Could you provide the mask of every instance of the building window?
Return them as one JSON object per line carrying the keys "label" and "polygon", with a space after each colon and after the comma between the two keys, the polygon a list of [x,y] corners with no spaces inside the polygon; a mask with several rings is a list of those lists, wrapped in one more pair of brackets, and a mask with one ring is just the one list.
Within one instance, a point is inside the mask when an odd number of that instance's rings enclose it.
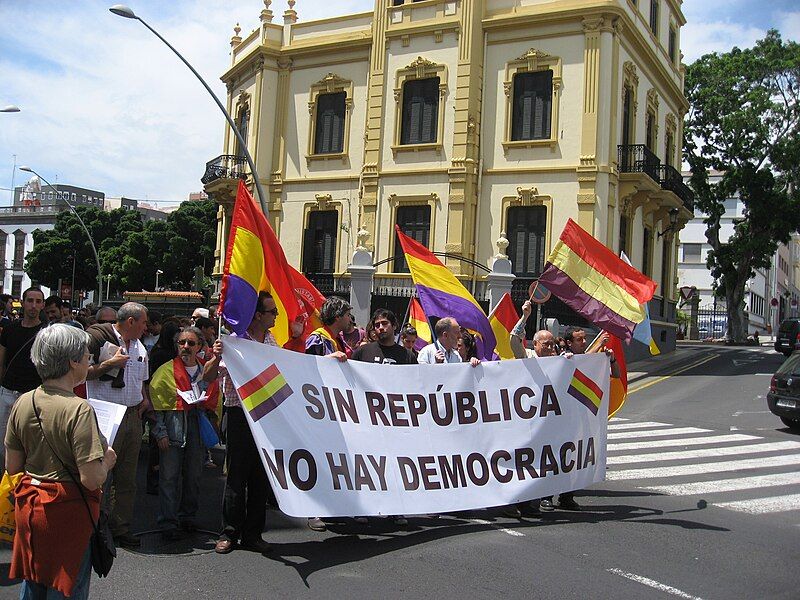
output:
{"label": "building window", "polygon": [[655,114],[650,111],[648,111],[646,119],[646,145],[649,149],[655,153],[656,137],[656,119]]}
{"label": "building window", "polygon": [[[622,145],[627,146],[633,143],[634,122],[633,91],[630,87],[626,86],[625,85],[623,95],[622,129]],[[626,152],[623,156],[627,156]]]}
{"label": "building window", "polygon": [[666,133],[665,140],[665,163],[670,166],[674,166],[675,158],[675,135],[674,130],[668,129]]}
{"label": "building window", "polygon": [[677,32],[674,27],[670,27],[669,31],[668,44],[668,55],[670,60],[673,65],[677,63]]}
{"label": "building window", "polygon": [[764,298],[753,292],[750,292],[749,312],[754,315],[763,317],[764,311],[765,302]]}
{"label": "building window", "polygon": [[353,104],[353,83],[333,73],[328,73],[324,78],[311,86],[308,103],[310,122],[307,161],[318,159],[322,160],[336,156],[345,158],[348,152],[349,136],[349,120]]}
{"label": "building window", "polygon": [[317,210],[309,212],[308,225],[304,233],[302,272],[307,274],[324,273],[331,273],[335,272],[338,225],[338,210]]}
{"label": "building window", "polygon": [[[404,234],[414,239],[429,248],[431,217],[431,209],[430,205],[412,205],[410,206],[398,206],[396,213],[396,222]],[[409,272],[403,251],[395,233],[395,255],[393,265],[393,271],[397,273]]]}
{"label": "building window", "polygon": [[531,73],[517,73],[514,77],[514,91],[512,127],[512,141],[540,139],[550,139],[550,124],[552,105],[552,78],[554,73],[550,70]]}
{"label": "building window", "polygon": [[507,151],[511,147],[519,146],[524,147],[543,144],[552,146],[557,143],[559,93],[561,86],[561,59],[536,49],[531,49],[523,55],[507,64],[504,90],[506,97],[506,134],[503,148]]}
{"label": "building window", "polygon": [[688,263],[697,264],[701,263],[702,249],[702,244],[698,243],[683,243],[683,262]]}
{"label": "building window", "polygon": [[651,0],[650,5],[650,19],[649,24],[652,32],[657,38],[658,34],[659,10],[659,0]]}
{"label": "building window", "polygon": [[25,243],[26,233],[18,229],[14,234],[15,238],[14,257],[14,264],[13,268],[16,270],[22,270],[24,261],[25,251]]}
{"label": "building window", "polygon": [[619,231],[619,238],[618,242],[619,251],[628,254],[628,243],[627,245],[629,226],[629,220],[626,215],[620,214]]}
{"label": "building window", "polygon": [[671,240],[664,236],[662,244],[661,269],[661,290],[662,296],[665,300],[669,299],[672,288],[672,272],[670,263],[671,251]]}
{"label": "building window", "polygon": [[12,288],[11,295],[16,298],[21,298],[23,275],[12,275]]}
{"label": "building window", "polygon": [[437,143],[437,132],[439,101],[439,89],[440,81],[438,77],[407,81],[403,84],[403,97],[401,131],[400,141],[401,145]]}
{"label": "building window", "polygon": [[508,207],[506,231],[509,243],[507,254],[512,263],[513,273],[519,277],[535,277],[540,274],[544,263],[547,210],[545,206],[534,206],[530,207]]}
{"label": "building window", "polygon": [[651,270],[651,263],[652,255],[651,257],[652,245],[652,235],[650,227],[645,227],[643,231],[642,261],[642,273],[650,278]]}
{"label": "building window", "polygon": [[[248,134],[250,114],[250,110],[249,105],[246,104],[239,109],[236,123],[237,129],[245,143],[246,148],[248,141]],[[236,156],[244,156],[244,150],[241,145],[241,143],[237,138],[236,147]]]}
{"label": "building window", "polygon": [[346,95],[344,91],[330,94],[320,94],[317,98],[316,131],[314,154],[342,153],[343,149],[344,135],[344,126],[346,109],[345,105]]}

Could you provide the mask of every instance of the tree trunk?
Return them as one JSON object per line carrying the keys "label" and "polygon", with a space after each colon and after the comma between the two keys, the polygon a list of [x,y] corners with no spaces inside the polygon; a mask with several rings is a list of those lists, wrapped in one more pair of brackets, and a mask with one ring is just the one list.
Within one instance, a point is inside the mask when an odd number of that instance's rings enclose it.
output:
{"label": "tree trunk", "polygon": [[747,337],[747,324],[744,311],[744,287],[747,280],[741,281],[737,280],[726,286],[725,293],[727,308],[727,314],[728,330],[727,337],[734,342],[745,342]]}

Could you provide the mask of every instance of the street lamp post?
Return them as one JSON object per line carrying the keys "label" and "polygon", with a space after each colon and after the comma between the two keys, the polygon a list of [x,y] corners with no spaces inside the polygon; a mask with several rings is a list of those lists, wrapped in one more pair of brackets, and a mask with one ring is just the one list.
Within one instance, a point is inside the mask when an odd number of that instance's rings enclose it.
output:
{"label": "street lamp post", "polygon": [[107,282],[106,299],[110,298],[110,285],[112,277],[112,275],[108,273],[107,278]]}
{"label": "street lamp post", "polygon": [[158,291],[158,287],[159,275],[162,274],[163,274],[163,270],[159,269],[158,268],[156,272],[155,285],[155,291]]}
{"label": "street lamp post", "polygon": [[260,205],[264,215],[268,216],[268,208],[267,199],[260,182],[254,162],[247,148],[247,143],[244,139],[231,116],[207,83],[193,67],[168,41],[140,17],[135,14],[132,9],[125,5],[117,4],[109,8],[113,14],[130,19],[138,20],[170,49],[193,73],[211,96],[229,124],[239,144],[239,148],[244,153],[253,177],[259,198]]}
{"label": "street lamp post", "polygon": [[[97,271],[98,293],[98,305],[102,305],[102,275],[99,257],[92,237],[84,222],[74,207],[64,195],[62,198],[76,217],[84,231],[90,243],[96,261]],[[39,177],[45,184],[54,189],[57,189],[37,172],[28,166],[20,166],[19,170],[31,173]]]}

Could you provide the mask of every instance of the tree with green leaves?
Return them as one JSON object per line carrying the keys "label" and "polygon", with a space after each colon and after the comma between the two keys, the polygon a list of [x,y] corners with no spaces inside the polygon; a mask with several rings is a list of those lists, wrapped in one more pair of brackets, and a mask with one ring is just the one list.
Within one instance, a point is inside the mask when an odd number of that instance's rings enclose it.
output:
{"label": "tree with green leaves", "polygon": [[[800,229],[800,192],[798,188],[800,167],[800,44],[783,41],[776,30],[772,30],[751,49],[734,48],[726,54],[713,53],[703,56],[687,68],[685,82],[690,108],[685,124],[684,158],[692,170],[691,185],[695,192],[695,207],[705,215],[706,237],[711,247],[706,264],[723,291],[728,313],[728,336],[735,341],[744,341],[747,335],[744,305],[745,285],[758,269],[768,268],[779,244],[788,242],[792,234]],[[735,223],[733,234],[727,240],[721,233],[721,221],[725,211],[724,200],[737,196],[745,206],[744,214]],[[722,177],[710,180],[711,171],[718,171]]]}
{"label": "tree with green leaves", "polygon": [[[111,289],[115,291],[154,289],[156,269],[162,270],[159,280],[160,286],[188,291],[195,277],[195,268],[199,266],[209,275],[213,266],[216,229],[216,204],[210,200],[183,203],[163,221],[153,220],[143,222],[140,212],[120,209],[111,211],[82,207],[78,208],[95,242],[102,267],[104,283],[111,274]],[[56,287],[59,278],[70,281],[72,274],[73,252],[75,256],[75,287],[81,289],[95,289],[97,284],[96,263],[88,240],[71,211],[58,214],[53,230],[34,232],[34,247],[26,259],[26,271],[32,279],[52,288]]]}

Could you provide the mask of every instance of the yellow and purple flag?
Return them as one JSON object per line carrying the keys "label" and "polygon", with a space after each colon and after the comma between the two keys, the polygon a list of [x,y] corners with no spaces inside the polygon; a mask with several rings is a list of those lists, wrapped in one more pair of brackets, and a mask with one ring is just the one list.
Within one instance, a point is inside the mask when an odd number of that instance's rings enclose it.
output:
{"label": "yellow and purple flag", "polygon": [[495,352],[502,359],[511,359],[515,358],[510,344],[510,334],[516,324],[519,320],[519,316],[514,305],[510,294],[506,292],[489,316],[489,321],[495,334],[496,342],[496,347]]}
{"label": "yellow and purple flag", "polygon": [[412,297],[410,301],[409,310],[409,324],[414,327],[417,333],[417,339],[414,346],[415,350],[419,351],[427,345],[432,343],[432,334],[429,323],[424,311],[417,298]]}
{"label": "yellow and purple flag", "polygon": [[255,423],[276,408],[293,393],[285,378],[276,365],[273,364],[237,389],[243,405],[250,415]]}
{"label": "yellow and purple flag", "polygon": [[461,326],[477,333],[476,342],[478,358],[491,361],[496,343],[495,334],[483,310],[474,298],[447,267],[442,264],[424,245],[404,234],[399,227],[395,225],[397,234],[413,279],[422,306],[426,315],[438,317],[454,317]]}
{"label": "yellow and purple flag", "polygon": [[277,237],[244,183],[240,180],[232,217],[221,288],[219,306],[220,312],[233,331],[240,335],[244,333],[254,317],[259,291],[270,292],[279,311],[272,331],[279,345],[285,344],[291,336],[290,324],[304,313],[303,307],[296,295],[291,271]]}
{"label": "yellow and purple flag", "polygon": [[625,262],[571,219],[569,219],[539,279],[549,290],[577,313],[599,327],[624,340],[629,341],[636,325],[644,320],[644,312],[641,306],[652,298],[656,288],[656,283]]}

